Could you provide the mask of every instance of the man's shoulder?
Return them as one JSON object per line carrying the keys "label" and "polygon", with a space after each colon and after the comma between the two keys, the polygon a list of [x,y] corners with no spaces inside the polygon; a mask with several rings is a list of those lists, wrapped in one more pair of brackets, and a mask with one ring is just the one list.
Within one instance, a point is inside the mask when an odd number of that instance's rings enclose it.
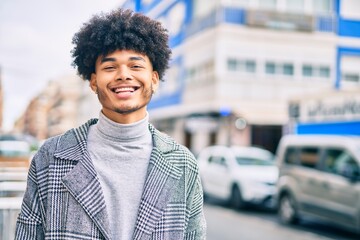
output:
{"label": "man's shoulder", "polygon": [[87,134],[88,131],[91,125],[97,122],[97,119],[91,119],[85,123],[81,126],[70,129],[63,133],[46,139],[39,150],[40,151],[55,152],[60,150],[63,149],[79,144],[79,142],[84,141],[86,140]]}
{"label": "man's shoulder", "polygon": [[178,165],[189,166],[195,168],[197,168],[197,162],[195,157],[191,151],[185,146],[179,143],[173,138],[167,134],[160,131],[155,128],[156,127],[150,126],[152,127],[151,131],[153,134],[155,143],[155,147],[159,149],[172,161],[178,164]]}
{"label": "man's shoulder", "polygon": [[160,150],[165,153],[177,151],[187,151],[187,148],[184,146],[180,144],[173,138],[169,135],[157,129],[152,125],[150,123],[149,127],[150,131],[152,134],[154,143],[154,147],[158,148]]}

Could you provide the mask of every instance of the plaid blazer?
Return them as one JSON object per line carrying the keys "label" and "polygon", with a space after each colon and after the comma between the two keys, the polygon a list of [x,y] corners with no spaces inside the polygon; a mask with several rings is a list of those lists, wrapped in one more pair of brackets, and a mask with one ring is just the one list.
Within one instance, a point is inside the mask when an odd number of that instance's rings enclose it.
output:
{"label": "plaid blazer", "polygon": [[[28,176],[27,188],[24,196],[21,210],[17,220],[15,239],[21,240],[48,239],[58,240],[73,239],[111,239],[109,229],[107,212],[103,194],[94,166],[87,150],[87,135],[90,125],[95,124],[98,119],[92,119],[80,127],[69,131],[62,135],[48,139],[39,150],[32,160]],[[203,212],[203,198],[197,163],[193,155],[184,147],[176,143],[169,137],[161,133],[150,124],[148,125],[153,137],[153,147],[135,228],[132,239],[155,239],[160,240],[189,239],[205,239],[206,224]]]}

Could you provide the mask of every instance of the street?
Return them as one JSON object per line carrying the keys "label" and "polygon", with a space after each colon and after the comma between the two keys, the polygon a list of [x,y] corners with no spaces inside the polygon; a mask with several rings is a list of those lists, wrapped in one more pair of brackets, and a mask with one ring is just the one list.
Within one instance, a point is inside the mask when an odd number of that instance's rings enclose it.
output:
{"label": "street", "polygon": [[343,230],[334,226],[330,226],[326,224],[308,220],[306,221],[302,221],[300,225],[292,226],[284,226],[278,223],[276,213],[264,210],[254,209],[238,211],[213,203],[206,203],[204,207],[207,224],[207,240],[260,240],[264,239],[271,240],[323,240],[328,239],[344,240],[359,239],[356,234]]}

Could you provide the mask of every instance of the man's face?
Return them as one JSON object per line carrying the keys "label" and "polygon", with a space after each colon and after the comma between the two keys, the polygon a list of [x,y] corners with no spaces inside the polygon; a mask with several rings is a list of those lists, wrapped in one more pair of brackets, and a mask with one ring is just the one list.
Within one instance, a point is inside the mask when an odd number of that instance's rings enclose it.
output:
{"label": "man's face", "polygon": [[146,113],[146,107],[150,100],[153,92],[157,89],[159,82],[159,77],[157,72],[153,70],[151,62],[147,56],[130,50],[117,50],[105,56],[99,56],[96,62],[95,69],[95,73],[91,75],[90,85],[93,91],[97,92],[99,100],[102,106],[102,110],[103,114],[115,122],[124,123],[130,123],[138,121],[145,117]]}

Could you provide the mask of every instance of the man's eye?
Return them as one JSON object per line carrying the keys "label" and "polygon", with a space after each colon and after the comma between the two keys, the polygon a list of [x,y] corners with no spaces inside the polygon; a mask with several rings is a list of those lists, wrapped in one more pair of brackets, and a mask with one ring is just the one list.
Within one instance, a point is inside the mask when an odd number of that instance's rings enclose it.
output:
{"label": "man's eye", "polygon": [[111,70],[115,68],[112,66],[107,66],[109,67],[104,67],[105,70]]}
{"label": "man's eye", "polygon": [[133,65],[132,68],[142,68],[142,66],[140,65]]}

